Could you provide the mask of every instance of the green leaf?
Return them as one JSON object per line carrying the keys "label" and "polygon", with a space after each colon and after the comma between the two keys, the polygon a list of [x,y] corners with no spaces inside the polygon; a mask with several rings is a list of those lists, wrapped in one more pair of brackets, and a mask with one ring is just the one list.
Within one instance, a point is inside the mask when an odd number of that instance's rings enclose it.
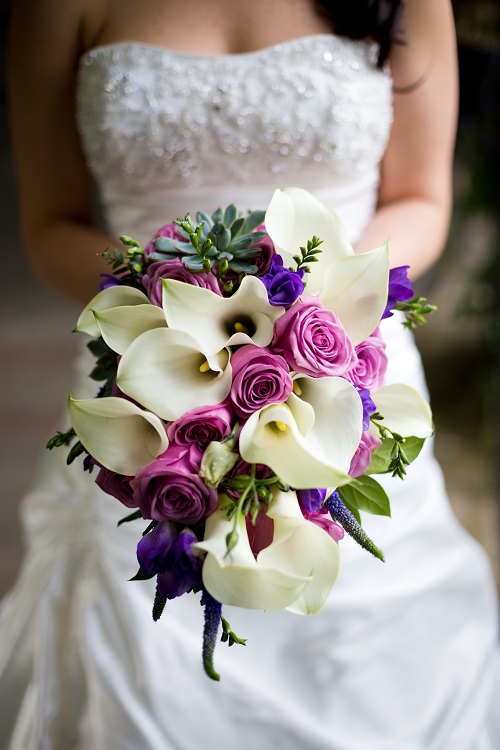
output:
{"label": "green leaf", "polygon": [[[375,449],[372,454],[370,463],[366,471],[367,475],[388,473],[395,444],[395,440],[391,438],[387,438],[382,441],[382,445]],[[419,454],[426,439],[409,436],[404,443],[404,451],[409,463],[413,462]]]}
{"label": "green leaf", "polygon": [[237,236],[241,231],[243,226],[244,226],[245,220],[242,216],[233,221],[230,226],[231,233],[233,238]]}
{"label": "green leaf", "polygon": [[214,223],[214,225],[218,223],[223,221],[224,215],[224,211],[222,208],[218,208],[212,215],[212,219]]}
{"label": "green leaf", "polygon": [[234,260],[229,263],[229,268],[237,272],[241,272],[249,275],[254,274],[258,271],[258,266],[253,264],[249,264],[242,262],[234,261]]}
{"label": "green leaf", "polygon": [[242,235],[235,240],[230,243],[230,248],[231,252],[234,252],[242,250],[246,250],[252,246],[253,242],[253,238],[246,235]]}
{"label": "green leaf", "polygon": [[138,511],[135,511],[131,514],[123,518],[118,521],[117,526],[119,526],[123,524],[124,523],[130,522],[134,520],[141,519],[143,518],[142,514],[140,510],[136,510]]}
{"label": "green leaf", "polygon": [[67,458],[66,463],[69,465],[80,455],[87,452],[82,443],[79,441],[75,443],[69,452]]}
{"label": "green leaf", "polygon": [[391,516],[389,499],[385,491],[377,481],[370,477],[363,475],[355,480],[350,484],[342,486],[338,491],[344,504],[348,505],[352,513],[352,508],[378,515]]}

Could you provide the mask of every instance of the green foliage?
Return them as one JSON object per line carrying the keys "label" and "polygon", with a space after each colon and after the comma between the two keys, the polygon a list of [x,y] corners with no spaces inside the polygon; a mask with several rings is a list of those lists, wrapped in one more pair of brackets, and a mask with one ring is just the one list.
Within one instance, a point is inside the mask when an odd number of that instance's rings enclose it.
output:
{"label": "green foliage", "polygon": [[306,248],[300,246],[300,255],[292,256],[296,264],[296,271],[303,270],[307,273],[310,273],[309,263],[318,261],[317,255],[322,252],[320,245],[324,242],[314,235],[311,240],[308,240]]}
{"label": "green foliage", "polygon": [[376,515],[391,516],[389,499],[385,491],[379,483],[371,477],[363,475],[359,477],[351,483],[343,486],[338,490],[342,500],[348,509],[354,509],[358,511],[364,511]]}
{"label": "green foliage", "polygon": [[[367,474],[381,474],[393,472],[396,467],[394,461],[396,442],[394,438],[389,437],[382,440],[382,445],[375,449],[372,454],[370,463],[366,471]],[[409,463],[413,462],[420,452],[425,441],[424,438],[410,437],[405,439],[404,446],[404,451],[405,457]]]}

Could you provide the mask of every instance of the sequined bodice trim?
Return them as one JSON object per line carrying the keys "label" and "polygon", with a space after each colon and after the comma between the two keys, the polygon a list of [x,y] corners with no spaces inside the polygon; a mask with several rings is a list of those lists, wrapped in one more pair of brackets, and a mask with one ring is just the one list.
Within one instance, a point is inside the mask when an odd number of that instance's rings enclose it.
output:
{"label": "sequined bodice trim", "polygon": [[326,185],[376,168],[384,151],[392,119],[391,80],[388,71],[379,71],[375,65],[377,47],[371,43],[322,34],[294,40],[250,53],[214,56],[194,55],[133,42],[118,43],[92,49],[81,58],[78,86],[78,120],[89,167],[102,187],[135,190],[140,186],[158,189],[207,187],[222,185]]}

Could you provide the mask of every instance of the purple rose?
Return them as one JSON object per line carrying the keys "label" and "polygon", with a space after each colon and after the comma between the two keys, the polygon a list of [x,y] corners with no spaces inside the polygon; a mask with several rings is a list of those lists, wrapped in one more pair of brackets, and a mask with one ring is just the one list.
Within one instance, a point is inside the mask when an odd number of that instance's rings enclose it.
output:
{"label": "purple rose", "polygon": [[[251,261],[258,266],[257,276],[261,277],[269,271],[272,261],[276,254],[276,251],[273,243],[268,234],[255,243],[251,248],[258,248],[260,253]],[[266,231],[265,225],[259,225],[255,231]]]}
{"label": "purple rose", "polygon": [[371,391],[376,390],[382,386],[384,381],[388,362],[385,343],[380,336],[378,327],[372,335],[355,347],[355,351],[357,356],[357,361],[355,365],[345,376],[351,383],[356,384]]}
{"label": "purple rose", "polygon": [[292,391],[293,387],[288,365],[284,358],[254,345],[245,345],[237,350],[232,356],[231,361],[233,380],[230,395],[234,410],[239,417],[247,418],[254,412],[271,403],[280,403],[286,400]]}
{"label": "purple rose", "polygon": [[304,297],[299,299],[295,305],[276,320],[272,348],[282,355],[294,370],[312,377],[339,376],[344,375],[356,365],[357,357],[351,341],[338,318],[330,311],[325,309],[317,297]]}
{"label": "purple rose", "polygon": [[187,524],[196,524],[212,513],[216,509],[218,496],[216,490],[208,487],[193,469],[193,448],[188,449],[180,446],[170,446],[164,454],[140,469],[131,483],[134,490],[134,501],[141,510],[144,518],[159,520],[169,520]]}
{"label": "purple rose", "polygon": [[273,256],[269,273],[260,277],[267,290],[268,294],[268,299],[271,305],[289,307],[294,303],[304,290],[304,284],[302,279],[306,271],[302,270],[295,272],[283,267],[283,259],[278,255]]}
{"label": "purple rose", "polygon": [[297,493],[297,497],[302,511],[310,514],[319,510],[323,505],[326,495],[326,489],[318,488],[312,488],[314,489],[298,490]]}
{"label": "purple rose", "polygon": [[211,441],[221,441],[231,433],[234,415],[228,401],[214,406],[202,406],[185,413],[182,417],[170,424],[167,430],[168,439],[179,445],[186,446],[194,445],[202,454]]}
{"label": "purple rose", "polygon": [[157,251],[154,245],[155,240],[161,237],[165,237],[184,242],[186,241],[184,237],[179,233],[179,228],[176,224],[170,223],[160,228],[156,233],[150,242],[144,247],[146,258]]}
{"label": "purple rose", "polygon": [[127,507],[132,508],[137,507],[137,503],[134,499],[133,492],[130,482],[134,477],[121,475],[106,468],[102,467],[96,477],[96,484],[105,492],[111,495],[117,499]]}
{"label": "purple rose", "polygon": [[202,578],[201,574],[203,559],[192,552],[191,545],[198,540],[195,534],[189,529],[185,529],[177,538],[171,547],[168,557],[166,569],[158,575],[157,582],[158,593],[164,596],[169,600],[182,595],[192,588],[202,586]]}
{"label": "purple rose", "polygon": [[354,478],[362,475],[367,469],[371,459],[371,454],[377,447],[381,445],[381,440],[367,432],[363,432],[360,443],[352,459],[348,474]]}
{"label": "purple rose", "polygon": [[398,301],[405,301],[411,299],[414,295],[412,287],[412,282],[408,277],[408,271],[411,266],[401,266],[389,270],[388,299],[382,318],[383,319],[393,316],[392,311]]}
{"label": "purple rose", "polygon": [[210,273],[203,272],[195,273],[188,270],[179,258],[174,259],[166,261],[159,261],[151,264],[142,278],[142,283],[152,304],[162,307],[162,279],[172,279],[196,286],[209,289],[221,297],[219,285],[214,275]]}

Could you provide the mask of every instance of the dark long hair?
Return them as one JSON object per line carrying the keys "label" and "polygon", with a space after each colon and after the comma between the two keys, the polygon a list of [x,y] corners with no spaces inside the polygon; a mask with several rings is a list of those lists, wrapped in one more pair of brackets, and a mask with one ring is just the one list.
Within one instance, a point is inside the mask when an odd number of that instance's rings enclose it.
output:
{"label": "dark long hair", "polygon": [[318,11],[322,16],[331,22],[332,30],[337,34],[355,39],[371,38],[379,44],[378,66],[382,67],[388,56],[392,43],[403,43],[398,33],[404,11],[403,0],[315,0],[315,4]]}

